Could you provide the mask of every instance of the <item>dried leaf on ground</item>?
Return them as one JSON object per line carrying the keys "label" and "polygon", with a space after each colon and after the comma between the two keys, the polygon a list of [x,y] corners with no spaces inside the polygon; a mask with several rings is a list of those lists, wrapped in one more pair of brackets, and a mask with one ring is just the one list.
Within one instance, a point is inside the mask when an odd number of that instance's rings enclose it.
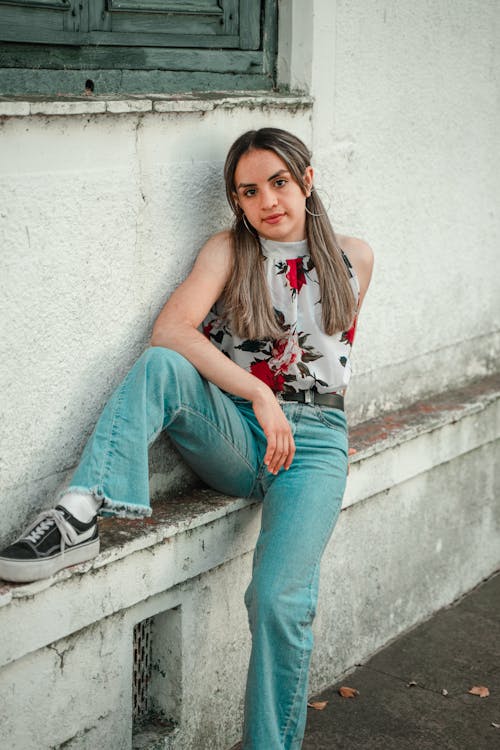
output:
{"label": "dried leaf on ground", "polygon": [[488,688],[484,686],[474,686],[469,689],[468,693],[475,695],[477,695],[482,698],[489,697],[490,693]]}
{"label": "dried leaf on ground", "polygon": [[328,703],[328,701],[312,701],[307,703],[307,705],[312,708],[316,710],[324,710]]}
{"label": "dried leaf on ground", "polygon": [[338,691],[340,695],[344,698],[352,698],[356,697],[359,693],[357,689],[346,686],[341,686]]}
{"label": "dried leaf on ground", "polygon": [[500,729],[500,723],[492,722],[491,721],[491,726],[493,726],[493,727],[498,729],[499,727]]}
{"label": "dried leaf on ground", "polygon": [[408,685],[405,686],[409,687],[412,687],[417,685],[417,682],[413,680],[406,684]]}
{"label": "dried leaf on ground", "polygon": [[449,695],[447,690],[443,688],[441,691],[441,694],[445,696]]}

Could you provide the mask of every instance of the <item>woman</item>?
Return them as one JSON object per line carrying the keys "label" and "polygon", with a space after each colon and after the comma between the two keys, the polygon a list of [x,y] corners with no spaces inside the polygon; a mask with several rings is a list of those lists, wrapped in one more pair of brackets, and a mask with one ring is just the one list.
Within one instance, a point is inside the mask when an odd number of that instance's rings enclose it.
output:
{"label": "woman", "polygon": [[369,246],[357,239],[335,236],[314,186],[310,155],[302,141],[284,130],[266,128],[241,135],[230,149],[225,166],[227,198],[235,215],[233,229],[213,236],[202,249],[189,276],[170,297],[154,324],[150,348],[141,356],[106,405],[71,482],[54,510],[42,513],[26,533],[0,555],[0,576],[14,581],[34,580],[96,555],[99,547],[96,513],[134,517],[150,514],[147,447],[165,428],[185,459],[209,485],[224,493],[262,499],[262,526],[254,554],[252,580],[244,596],[253,640],[247,682],[243,750],[300,749],[306,721],[307,685],[320,560],[339,514],[347,471],[347,429],[342,399],[350,377],[349,358],[358,312],[370,281],[373,259]]}

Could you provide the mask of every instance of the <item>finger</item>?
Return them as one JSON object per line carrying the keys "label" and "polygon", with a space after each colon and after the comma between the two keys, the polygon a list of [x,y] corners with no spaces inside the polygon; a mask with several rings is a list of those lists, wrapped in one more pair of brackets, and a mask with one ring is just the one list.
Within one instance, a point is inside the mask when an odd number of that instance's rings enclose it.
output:
{"label": "finger", "polygon": [[358,452],[357,451],[355,448],[349,448],[348,451],[348,455],[353,455]]}
{"label": "finger", "polygon": [[266,452],[264,458],[264,463],[270,471],[270,467],[272,459],[273,458],[276,446],[276,437],[275,433],[271,433],[270,435],[266,435],[267,441],[267,445]]}
{"label": "finger", "polygon": [[275,474],[279,471],[284,459],[283,455],[284,453],[284,438],[282,434],[278,433],[276,440],[276,445],[274,453],[269,467],[271,472]]}
{"label": "finger", "polygon": [[295,454],[295,444],[290,430],[288,429],[284,435],[283,434],[282,450],[278,458],[278,462],[275,464],[276,474],[281,468],[288,469],[292,461]]}
{"label": "finger", "polygon": [[269,463],[269,467],[268,468],[271,473],[277,474],[283,463],[285,459],[286,455],[285,441],[286,437],[282,433],[278,432],[276,434],[276,439],[275,448]]}
{"label": "finger", "polygon": [[284,464],[284,470],[288,470],[293,460],[295,453],[296,450],[295,445],[293,438],[290,438],[289,445],[288,453]]}

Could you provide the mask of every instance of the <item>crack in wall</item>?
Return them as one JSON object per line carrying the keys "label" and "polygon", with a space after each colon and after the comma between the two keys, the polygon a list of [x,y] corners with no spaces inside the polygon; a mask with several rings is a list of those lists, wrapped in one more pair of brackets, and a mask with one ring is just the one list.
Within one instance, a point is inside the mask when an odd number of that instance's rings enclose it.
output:
{"label": "crack in wall", "polygon": [[99,722],[105,719],[109,716],[111,712],[109,711],[104,714],[97,717],[96,723],[89,727],[84,728],[73,735],[59,744],[50,746],[49,750],[69,750],[72,744],[75,740],[79,740],[86,735],[98,727]]}
{"label": "crack in wall", "polygon": [[51,644],[46,647],[56,653],[60,660],[59,669],[60,667],[61,674],[63,674],[65,657],[66,657],[66,654],[75,649],[73,644],[65,648],[65,649],[61,651],[53,644]]}
{"label": "crack in wall", "polygon": [[[140,244],[140,236],[143,223],[144,212],[148,201],[143,185],[144,177],[142,159],[140,149],[140,141],[141,131],[143,127],[143,115],[138,113],[134,132],[135,138],[134,151],[136,162],[135,172],[137,181],[137,188],[140,198],[137,205],[135,220],[135,239],[134,243],[136,260],[142,267],[143,259]],[[141,279],[141,300],[144,301],[144,278],[140,273],[137,277]]]}

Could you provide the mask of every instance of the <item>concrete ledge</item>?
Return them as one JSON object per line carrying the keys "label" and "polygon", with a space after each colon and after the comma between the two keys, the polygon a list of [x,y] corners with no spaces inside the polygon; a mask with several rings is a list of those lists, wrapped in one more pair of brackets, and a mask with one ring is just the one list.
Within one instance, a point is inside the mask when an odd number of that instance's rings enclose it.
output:
{"label": "concrete ledge", "polygon": [[[344,508],[392,487],[500,437],[500,377],[496,374],[475,381],[462,388],[455,389],[425,400],[419,401],[408,407],[359,424],[350,430],[350,445],[359,451],[351,458],[352,464],[343,504]],[[491,419],[484,420],[480,417],[485,410],[494,412]]]}
{"label": "concrete ledge", "polygon": [[[253,549],[259,523],[259,503],[221,495],[207,489],[200,489],[166,502],[155,503],[152,517],[135,521],[120,519],[100,519],[101,552],[95,560],[63,570],[51,578],[29,584],[12,584],[0,581],[0,625],[5,636],[0,642],[0,666],[88,624],[143,599],[145,578],[148,596],[172,587]],[[490,376],[463,388],[416,403],[410,407],[360,424],[350,430],[350,445],[358,451],[351,459],[350,473],[343,503],[343,510],[489,442],[500,439],[500,376]],[[35,614],[44,600],[50,609],[64,593],[64,587],[78,581],[79,597],[85,596],[85,581],[90,579],[81,575],[90,571],[96,576],[103,568],[106,578],[112,577],[108,584],[122,590],[119,598],[97,597],[95,584],[90,585],[88,605],[80,607],[78,613],[67,611],[67,617],[47,618]],[[143,551],[149,551],[146,566],[142,561],[140,581],[127,571],[132,556]],[[33,614],[22,618],[28,628],[21,633],[18,618],[9,616],[9,604],[27,607]],[[155,572],[157,554],[161,556],[161,576]],[[40,625],[34,632],[29,624],[38,618]],[[479,418],[484,411],[491,411],[491,418],[484,420]],[[128,585],[124,590],[119,583],[125,574]]]}
{"label": "concrete ledge", "polygon": [[[96,559],[61,571],[50,579],[29,584],[4,584],[0,590],[0,629],[4,637],[0,641],[0,667],[30,652],[123,609],[129,608],[149,597],[173,587],[216,567],[253,549],[258,531],[258,507],[246,501],[221,496],[206,490],[200,490],[160,508],[156,505],[154,517],[138,521],[107,519],[99,521],[102,532],[102,551]],[[78,608],[67,607],[66,602],[73,601],[78,597]],[[54,617],[49,614],[56,611],[58,615]],[[37,628],[31,626],[36,620]]]}
{"label": "concrete ledge", "polygon": [[179,95],[128,95],[124,97],[108,95],[92,96],[31,97],[0,97],[0,117],[21,117],[37,115],[56,116],[66,116],[104,114],[121,114],[155,112],[200,112],[241,107],[292,109],[312,107],[312,98],[307,96],[272,93],[256,91],[244,94],[211,93],[194,95],[185,94]]}
{"label": "concrete ledge", "polygon": [[[62,571],[46,581],[25,585],[0,585],[0,699],[16,718],[9,719],[19,750],[58,747],[78,735],[77,748],[107,747],[116,750],[132,747],[131,688],[133,626],[147,617],[159,618],[171,668],[162,668],[165,694],[173,697],[166,712],[178,727],[164,739],[143,733],[136,746],[151,748],[229,747],[238,737],[244,673],[250,643],[241,596],[250,576],[251,558],[259,528],[260,510],[257,503],[221,496],[208,490],[196,490],[188,496],[155,504],[153,517],[139,521],[101,520],[102,551],[97,560]],[[352,428],[349,441],[355,449],[339,527],[325,553],[310,690],[318,691],[396,636],[467,590],[500,566],[500,516],[495,498],[493,457],[500,432],[500,378],[491,377]],[[86,715],[78,716],[81,726],[74,729],[75,717],[46,730],[51,741],[24,737],[23,709],[14,696],[34,689],[48,671],[55,695],[71,688],[80,706],[89,690],[103,708],[98,722],[91,700]],[[99,689],[87,680],[101,680],[106,690],[98,701]],[[233,703],[233,713],[223,709]],[[87,677],[86,663],[94,676]]]}

